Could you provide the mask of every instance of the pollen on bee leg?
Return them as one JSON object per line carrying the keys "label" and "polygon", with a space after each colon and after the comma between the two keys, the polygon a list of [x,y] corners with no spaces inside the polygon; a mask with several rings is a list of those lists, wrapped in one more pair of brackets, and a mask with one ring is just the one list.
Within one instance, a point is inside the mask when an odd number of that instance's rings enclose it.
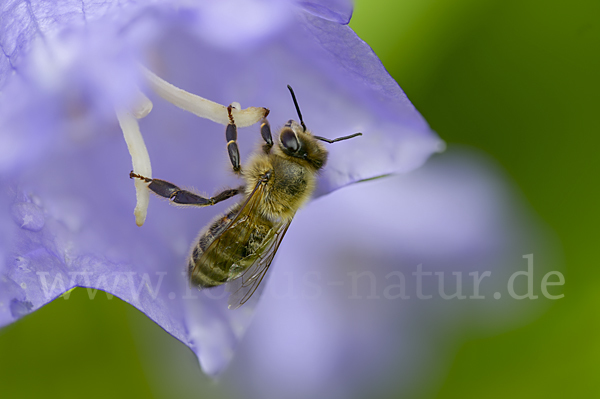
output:
{"label": "pollen on bee leg", "polygon": [[[141,66],[142,73],[145,77],[150,88],[160,96],[178,107],[194,114],[200,117],[225,125],[229,125],[229,118],[226,106],[222,105],[181,89],[169,83],[162,79],[145,67]],[[269,113],[268,109],[261,107],[249,107],[245,109],[241,109],[240,103],[235,102],[231,105],[236,104],[232,110],[232,114],[238,127],[245,127],[255,124]]]}
{"label": "pollen on bee leg", "polygon": [[[151,165],[149,155],[141,133],[137,120],[134,116],[133,112],[125,111],[117,111],[117,117],[125,139],[132,160],[133,172],[137,174],[152,179],[152,174]],[[140,179],[134,179],[134,183],[136,191],[136,206],[134,212],[137,226],[142,226],[145,221],[149,202],[150,190],[148,190],[148,183]]]}

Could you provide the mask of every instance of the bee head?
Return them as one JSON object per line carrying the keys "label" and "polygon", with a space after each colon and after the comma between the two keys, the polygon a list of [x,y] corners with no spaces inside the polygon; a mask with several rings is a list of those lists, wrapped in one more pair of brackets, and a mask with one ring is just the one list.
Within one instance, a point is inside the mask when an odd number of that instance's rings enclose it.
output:
{"label": "bee head", "polygon": [[323,146],[315,140],[310,132],[304,129],[306,128],[293,120],[289,120],[283,127],[279,136],[280,141],[279,146],[283,153],[289,156],[307,161],[313,168],[317,170],[324,166],[327,156],[327,152]]}
{"label": "bee head", "polygon": [[317,136],[312,135],[307,129],[305,124],[294,92],[289,84],[288,88],[292,97],[300,122],[300,124],[293,120],[289,120],[282,129],[280,135],[280,147],[284,154],[289,156],[306,160],[316,171],[322,168],[327,160],[328,152],[318,141],[323,141],[329,143],[340,141],[362,135],[362,133],[357,133],[347,136],[337,138],[332,140]]}

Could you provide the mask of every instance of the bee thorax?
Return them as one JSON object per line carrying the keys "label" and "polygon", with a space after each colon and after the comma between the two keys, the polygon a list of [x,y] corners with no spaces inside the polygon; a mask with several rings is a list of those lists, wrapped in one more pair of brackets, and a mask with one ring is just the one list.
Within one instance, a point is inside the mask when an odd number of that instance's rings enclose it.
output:
{"label": "bee thorax", "polygon": [[315,179],[314,175],[304,167],[293,161],[278,157],[273,157],[271,161],[273,165],[273,172],[270,180],[267,185],[264,201],[263,213],[271,220],[292,218],[295,213],[308,199],[314,190],[315,183]]}

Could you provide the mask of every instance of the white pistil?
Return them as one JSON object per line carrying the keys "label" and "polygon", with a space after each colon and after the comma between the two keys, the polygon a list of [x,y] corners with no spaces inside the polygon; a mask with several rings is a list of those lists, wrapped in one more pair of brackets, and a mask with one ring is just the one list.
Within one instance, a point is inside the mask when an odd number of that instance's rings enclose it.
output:
{"label": "white pistil", "polygon": [[[137,119],[133,116],[138,112],[121,111],[117,111],[117,117],[121,128],[130,154],[132,159],[133,171],[135,173],[148,178],[152,178],[152,173],[149,155],[141,133]],[[142,226],[146,218],[149,201],[150,192],[147,187],[148,183],[136,178],[134,181],[136,192],[136,198],[137,202],[134,211],[137,226]]]}
{"label": "white pistil", "polygon": [[[190,112],[200,117],[225,125],[229,124],[229,118],[226,106],[217,103],[185,91],[165,81],[146,68],[142,66],[141,69],[148,82],[150,87],[161,97],[180,108]],[[256,123],[264,117],[267,112],[265,108],[259,107],[250,107],[242,110],[238,103],[234,103],[232,113],[234,119],[237,127],[244,127],[252,125]]]}

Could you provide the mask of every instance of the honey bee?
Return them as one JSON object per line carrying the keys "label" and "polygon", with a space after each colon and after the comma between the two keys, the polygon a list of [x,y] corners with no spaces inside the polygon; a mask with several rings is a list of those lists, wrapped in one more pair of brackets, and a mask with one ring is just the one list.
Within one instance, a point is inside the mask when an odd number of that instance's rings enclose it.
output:
{"label": "honey bee", "polygon": [[352,138],[362,134],[357,133],[332,140],[313,135],[306,127],[293,89],[288,85],[300,122],[289,120],[279,131],[277,144],[273,142],[270,125],[266,118],[269,112],[266,108],[259,130],[264,141],[261,150],[250,158],[246,166],[241,167],[237,139],[237,128],[231,111],[233,106],[228,107],[229,123],[226,128],[227,150],[234,172],[244,180],[245,184],[235,189],[227,189],[211,198],[206,198],[160,179],[150,179],[132,172],[129,177],[141,179],[149,183],[148,188],[157,195],[167,198],[174,204],[201,206],[210,206],[240,194],[243,199],[203,229],[191,251],[187,267],[188,276],[191,284],[200,288],[209,288],[227,283],[231,293],[228,300],[229,308],[234,309],[246,303],[257,289],[271,264],[297,210],[305,204],[314,191],[318,172],[323,168],[327,160],[328,153],[321,141],[331,143]]}

